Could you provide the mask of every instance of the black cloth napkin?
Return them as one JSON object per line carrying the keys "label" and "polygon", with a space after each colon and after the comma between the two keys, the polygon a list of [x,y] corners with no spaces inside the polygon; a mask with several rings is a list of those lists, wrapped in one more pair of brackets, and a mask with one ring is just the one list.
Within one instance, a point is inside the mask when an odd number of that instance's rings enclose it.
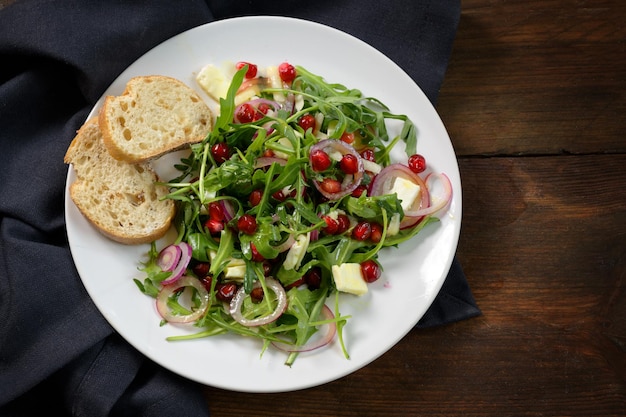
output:
{"label": "black cloth napkin", "polygon": [[[0,303],[0,416],[27,416],[41,413],[82,416],[156,416],[165,415],[206,416],[210,413],[200,385],[173,374],[144,357],[121,338],[103,318],[87,294],[77,274],[67,244],[63,205],[67,168],[62,159],[73,136],[101,94],[122,70],[151,48],[182,31],[218,19],[246,15],[282,15],[303,18],[333,26],[366,41],[393,59],[416,81],[434,104],[443,78],[460,13],[460,0],[401,0],[385,2],[374,0],[263,1],[199,0],[174,1],[154,0],[132,1],[111,0],[93,1],[75,0],[0,2]],[[417,327],[437,326],[480,314],[460,266],[456,260],[439,295]]]}

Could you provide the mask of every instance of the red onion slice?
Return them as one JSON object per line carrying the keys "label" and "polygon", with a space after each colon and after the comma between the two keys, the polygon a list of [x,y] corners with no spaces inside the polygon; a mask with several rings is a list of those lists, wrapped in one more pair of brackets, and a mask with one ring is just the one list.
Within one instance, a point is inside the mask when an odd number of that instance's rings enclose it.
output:
{"label": "red onion slice", "polygon": [[181,253],[179,262],[173,270],[171,276],[161,282],[161,284],[165,286],[173,284],[181,278],[185,272],[187,267],[189,264],[192,257],[192,248],[187,242],[182,242],[175,246],[177,246],[180,249]]}
{"label": "red onion slice", "polygon": [[349,154],[354,156],[358,162],[358,169],[356,173],[352,175],[346,175],[342,183],[342,190],[336,193],[329,193],[322,189],[321,183],[317,181],[313,181],[314,185],[323,196],[332,201],[338,200],[347,195],[352,193],[360,184],[362,180],[364,172],[363,163],[362,159],[358,152],[350,145],[340,140],[326,139],[319,142],[311,147],[309,153],[309,161],[312,165],[311,156],[317,150],[321,150],[327,153],[331,153],[328,150],[340,152],[342,156]]}
{"label": "red onion slice", "polygon": [[[287,296],[281,284],[273,278],[267,277],[265,280],[266,287],[275,293],[277,298],[277,305],[273,312],[265,316],[248,319],[242,315],[241,308],[247,295],[243,287],[239,289],[231,301],[229,307],[229,312],[233,319],[244,326],[250,327],[261,326],[273,322],[279,318],[287,308]],[[260,282],[256,281],[253,288],[261,287]]]}
{"label": "red onion slice", "polygon": [[[296,346],[291,344],[278,342],[272,342],[273,346],[281,350],[288,352],[305,352],[317,349],[327,345],[332,341],[336,333],[336,323],[332,322],[319,327],[322,332],[312,336],[306,344],[302,346]],[[328,306],[324,305],[320,313],[324,320],[330,320],[334,319],[334,315]]]}
{"label": "red onion slice", "polygon": [[254,166],[255,169],[259,168],[263,168],[269,166],[273,163],[277,163],[282,166],[286,165],[287,164],[287,160],[282,158],[274,157],[260,157],[256,159]]}
{"label": "red onion slice", "polygon": [[[159,292],[156,299],[156,308],[164,320],[171,323],[188,323],[193,322],[202,317],[209,305],[209,296],[208,292],[202,283],[195,277],[184,276],[177,280],[176,285],[163,286]],[[190,287],[197,291],[200,301],[200,306],[196,308],[188,315],[174,315],[167,305],[168,300],[170,296],[180,289]]]}
{"label": "red onion slice", "polygon": [[157,265],[164,271],[172,271],[178,264],[181,257],[182,249],[177,245],[173,244],[168,246],[161,250],[158,256],[157,261]]}
{"label": "red onion slice", "polygon": [[[429,204],[425,207],[415,210],[405,211],[406,215],[414,217],[421,217],[433,214],[445,208],[451,201],[453,192],[451,183],[446,174],[440,173],[442,174],[430,174],[426,177],[425,182],[429,190],[430,200]],[[438,193],[433,193],[434,189],[434,185],[432,183],[437,180],[440,180],[443,189]]]}

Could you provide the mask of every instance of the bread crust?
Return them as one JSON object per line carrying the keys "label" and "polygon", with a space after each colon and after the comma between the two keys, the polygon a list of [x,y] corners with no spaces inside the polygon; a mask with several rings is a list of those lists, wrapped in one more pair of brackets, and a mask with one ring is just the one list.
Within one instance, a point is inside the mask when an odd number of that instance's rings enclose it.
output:
{"label": "bread crust", "polygon": [[163,237],[170,228],[175,214],[175,201],[163,198],[169,191],[166,186],[155,184],[160,180],[149,162],[133,164],[114,159],[109,153],[103,143],[103,139],[97,118],[92,118],[82,126],[68,148],[63,161],[73,166],[77,178],[70,186],[69,193],[70,197],[83,216],[103,235],[117,242],[130,245],[135,244],[148,243]]}
{"label": "bread crust", "polygon": [[115,159],[132,163],[145,162],[182,148],[190,144],[201,142],[211,130],[213,119],[210,108],[195,91],[182,82],[174,78],[160,75],[137,76],[129,80],[123,93],[118,96],[107,96],[99,113],[98,121],[103,137],[104,145]]}

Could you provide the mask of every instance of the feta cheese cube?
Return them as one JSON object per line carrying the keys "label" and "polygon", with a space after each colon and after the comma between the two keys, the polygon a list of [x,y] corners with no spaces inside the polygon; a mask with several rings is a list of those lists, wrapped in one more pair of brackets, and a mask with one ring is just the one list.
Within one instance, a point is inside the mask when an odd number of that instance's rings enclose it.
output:
{"label": "feta cheese cube", "polygon": [[356,263],[345,263],[332,266],[332,274],[335,285],[338,291],[349,293],[360,296],[368,292],[368,287],[362,276],[360,264]]}
{"label": "feta cheese cube", "polygon": [[408,210],[413,204],[413,203],[418,196],[420,192],[420,186],[410,181],[400,177],[397,177],[394,182],[393,186],[389,193],[390,194],[395,193],[400,201],[402,206],[403,210]]}

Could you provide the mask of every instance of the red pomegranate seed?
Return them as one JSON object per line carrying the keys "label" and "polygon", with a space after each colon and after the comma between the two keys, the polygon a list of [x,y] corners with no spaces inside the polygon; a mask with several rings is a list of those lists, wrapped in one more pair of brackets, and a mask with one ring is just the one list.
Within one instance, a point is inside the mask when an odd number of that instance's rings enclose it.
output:
{"label": "red pomegranate seed", "polygon": [[355,227],[352,232],[352,236],[357,240],[363,241],[368,240],[372,232],[372,228],[370,223],[365,221],[360,221]]}
{"label": "red pomegranate seed", "polygon": [[305,132],[310,129],[311,129],[311,131],[315,130],[316,124],[315,117],[309,114],[305,114],[298,120],[298,124]]}
{"label": "red pomegranate seed", "polygon": [[210,218],[216,220],[220,221],[224,220],[224,210],[221,204],[217,202],[211,202],[208,206],[208,210]]}
{"label": "red pomegranate seed", "polygon": [[245,103],[237,108],[236,113],[236,120],[240,123],[249,123],[255,120],[256,116],[256,110],[250,103]]}
{"label": "red pomegranate seed", "polygon": [[263,191],[260,189],[256,189],[251,192],[248,199],[251,206],[254,207],[258,205],[261,201],[263,196]]}
{"label": "red pomegranate seed", "polygon": [[237,222],[238,229],[243,233],[251,235],[255,233],[257,228],[257,223],[255,217],[249,214],[244,214],[240,216]]}
{"label": "red pomegranate seed", "polygon": [[256,77],[258,69],[257,65],[247,62],[241,61],[236,64],[236,69],[239,70],[245,66],[246,65],[248,65],[248,68],[244,77],[250,79]]}
{"label": "red pomegranate seed", "polygon": [[363,278],[366,282],[370,283],[374,282],[380,278],[381,274],[381,269],[378,263],[373,260],[367,260],[361,263],[361,270]]}
{"label": "red pomegranate seed", "polygon": [[285,289],[288,290],[292,288],[298,287],[306,282],[303,276],[297,280],[285,286]]}
{"label": "red pomegranate seed", "polygon": [[415,173],[419,173],[423,172],[426,168],[426,161],[424,157],[422,155],[418,154],[414,154],[409,157],[408,161],[408,165],[409,169]]}
{"label": "red pomegranate seed", "polygon": [[319,267],[314,267],[305,273],[304,279],[308,287],[313,290],[319,288],[322,280],[321,275],[321,271]]}
{"label": "red pomegranate seed", "polygon": [[382,237],[383,227],[378,223],[372,223],[371,226],[371,233],[369,239],[371,242],[376,243],[380,242],[380,241]]}
{"label": "red pomegranate seed", "polygon": [[340,225],[338,221],[333,218],[329,216],[322,216],[323,220],[326,222],[326,226],[323,229],[324,233],[329,234],[327,235],[332,235],[336,234],[339,229]]}
{"label": "red pomegranate seed", "polygon": [[216,163],[220,164],[224,162],[230,158],[230,149],[228,145],[223,142],[214,144],[211,148],[211,153]]}
{"label": "red pomegranate seed", "polygon": [[279,75],[282,81],[289,83],[293,81],[295,79],[296,75],[296,71],[294,66],[286,62],[279,64],[278,70],[279,74]]}
{"label": "red pomegranate seed", "polygon": [[375,154],[373,150],[374,149],[364,149],[360,154],[363,159],[370,161],[375,162]]}
{"label": "red pomegranate seed", "polygon": [[205,262],[201,262],[193,266],[192,270],[197,277],[202,278],[206,277],[208,273],[210,268],[210,264]]}
{"label": "red pomegranate seed", "polygon": [[272,269],[272,263],[266,260],[265,260],[262,265],[263,267],[264,276],[270,276]]}
{"label": "red pomegranate seed", "polygon": [[212,281],[212,277],[208,275],[204,275],[200,280],[204,287],[209,291],[211,290]]}
{"label": "red pomegranate seed", "polygon": [[337,231],[336,234],[340,234],[345,232],[349,229],[350,225],[350,220],[348,216],[344,214],[339,214],[337,218],[337,221],[339,226]]}
{"label": "red pomegranate seed", "polygon": [[234,283],[228,282],[230,283],[220,283],[216,284],[216,296],[220,301],[227,302],[231,301],[238,290],[238,286]]}
{"label": "red pomegranate seed", "polygon": [[353,174],[357,172],[358,172],[358,160],[356,156],[349,154],[345,154],[342,158],[340,162],[340,167],[343,172],[347,174]]}
{"label": "red pomegranate seed", "polygon": [[260,103],[258,106],[258,111],[264,115],[266,115],[271,108],[271,107],[269,104],[265,103]]}
{"label": "red pomegranate seed", "polygon": [[224,230],[224,224],[222,221],[214,219],[211,218],[205,222],[205,227],[208,229],[209,233],[213,235],[218,234],[223,230]]}
{"label": "red pomegranate seed", "polygon": [[319,172],[325,171],[327,169],[331,166],[332,162],[329,155],[324,151],[320,149],[313,151],[310,155],[311,166],[314,171]]}
{"label": "red pomegranate seed", "polygon": [[263,300],[264,296],[264,292],[262,287],[256,287],[258,288],[253,288],[250,293],[251,301],[258,304],[259,303]]}
{"label": "red pomegranate seed", "polygon": [[337,193],[341,191],[341,183],[338,181],[334,179],[330,178],[325,178],[320,185],[322,189],[323,190],[327,193],[334,194],[332,193]]}
{"label": "red pomegranate seed", "polygon": [[350,132],[344,132],[341,137],[340,140],[346,143],[351,144],[354,142],[354,134]]}
{"label": "red pomegranate seed", "polygon": [[252,254],[251,259],[256,262],[263,262],[265,259],[258,251],[254,243],[252,243],[250,244],[251,254]]}
{"label": "red pomegranate seed", "polygon": [[361,196],[367,189],[367,187],[363,185],[360,185],[355,188],[355,189],[351,194],[351,196],[357,198]]}

